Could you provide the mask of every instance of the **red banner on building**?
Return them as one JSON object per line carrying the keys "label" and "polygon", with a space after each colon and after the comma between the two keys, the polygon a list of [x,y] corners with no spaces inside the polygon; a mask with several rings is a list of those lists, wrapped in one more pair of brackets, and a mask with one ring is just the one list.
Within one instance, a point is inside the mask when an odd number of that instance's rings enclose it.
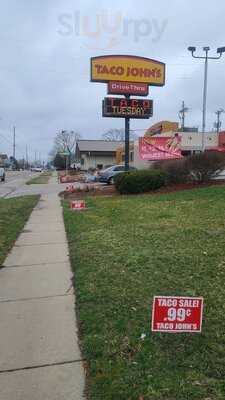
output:
{"label": "red banner on building", "polygon": [[182,332],[201,332],[202,321],[203,305],[203,297],[187,297],[155,296],[153,301],[152,322],[152,331],[161,332],[181,333]]}
{"label": "red banner on building", "polygon": [[181,136],[177,133],[170,137],[139,137],[139,154],[141,159],[144,160],[154,161],[157,160],[162,160],[177,159],[182,158],[181,151]]}

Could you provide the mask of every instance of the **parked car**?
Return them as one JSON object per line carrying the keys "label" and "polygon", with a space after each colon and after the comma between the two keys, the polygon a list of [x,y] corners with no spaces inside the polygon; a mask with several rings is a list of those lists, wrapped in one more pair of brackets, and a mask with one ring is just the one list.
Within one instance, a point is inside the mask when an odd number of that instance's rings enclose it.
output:
{"label": "parked car", "polygon": [[5,180],[5,169],[2,167],[0,167],[0,179],[3,183]]}
{"label": "parked car", "polygon": [[[114,184],[114,180],[115,176],[125,171],[125,166],[123,165],[114,165],[100,172],[99,182],[110,184]],[[136,168],[132,167],[130,167],[130,170],[136,170]]]}
{"label": "parked car", "polygon": [[43,172],[43,168],[39,167],[32,167],[31,170],[33,172]]}

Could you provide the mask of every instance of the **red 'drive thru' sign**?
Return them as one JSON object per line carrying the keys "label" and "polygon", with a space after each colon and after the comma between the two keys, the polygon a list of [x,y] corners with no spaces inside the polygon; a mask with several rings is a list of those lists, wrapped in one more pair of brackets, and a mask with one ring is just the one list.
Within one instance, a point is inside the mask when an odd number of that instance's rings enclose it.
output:
{"label": "red 'drive thru' sign", "polygon": [[203,297],[189,297],[155,296],[153,301],[152,320],[152,331],[177,333],[186,332],[201,332],[202,321],[203,305]]}

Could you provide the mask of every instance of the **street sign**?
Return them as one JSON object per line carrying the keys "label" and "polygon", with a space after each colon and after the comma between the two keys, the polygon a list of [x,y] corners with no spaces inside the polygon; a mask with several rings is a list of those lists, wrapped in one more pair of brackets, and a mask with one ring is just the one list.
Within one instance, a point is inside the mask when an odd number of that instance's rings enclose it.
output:
{"label": "street sign", "polygon": [[108,94],[116,94],[125,95],[129,94],[130,95],[147,96],[149,92],[148,85],[144,83],[140,83],[122,82],[111,81],[109,82],[108,83]]}
{"label": "street sign", "polygon": [[69,156],[70,154],[70,152],[68,151],[65,151],[58,153],[62,156]]}
{"label": "street sign", "polygon": [[165,332],[174,333],[191,332],[196,333],[201,332],[202,321],[203,307],[203,298],[199,297],[155,296],[153,301],[152,320],[152,332]]}
{"label": "street sign", "polygon": [[153,101],[145,99],[146,100],[138,99],[130,99],[111,97],[106,97],[103,101],[103,108],[102,112],[104,117],[130,118],[148,119],[148,118],[152,117],[153,113]]}
{"label": "street sign", "polygon": [[140,83],[144,83],[148,85],[157,86],[165,86],[165,64],[161,62],[147,58],[135,56],[127,55],[109,55],[107,56],[100,56],[91,58],[91,82],[103,82],[116,81],[123,82]]}

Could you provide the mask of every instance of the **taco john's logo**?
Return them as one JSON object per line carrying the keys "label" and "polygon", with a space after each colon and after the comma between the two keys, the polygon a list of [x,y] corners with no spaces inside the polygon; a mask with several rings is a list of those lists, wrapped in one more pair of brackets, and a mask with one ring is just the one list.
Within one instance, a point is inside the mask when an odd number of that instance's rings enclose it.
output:
{"label": "taco john's logo", "polygon": [[135,56],[113,55],[108,56],[103,56],[95,57],[91,58],[91,81],[98,82],[120,81],[125,82],[132,82],[145,83],[149,85],[158,86],[163,86],[165,83],[165,64],[161,62],[154,60],[146,58]]}

